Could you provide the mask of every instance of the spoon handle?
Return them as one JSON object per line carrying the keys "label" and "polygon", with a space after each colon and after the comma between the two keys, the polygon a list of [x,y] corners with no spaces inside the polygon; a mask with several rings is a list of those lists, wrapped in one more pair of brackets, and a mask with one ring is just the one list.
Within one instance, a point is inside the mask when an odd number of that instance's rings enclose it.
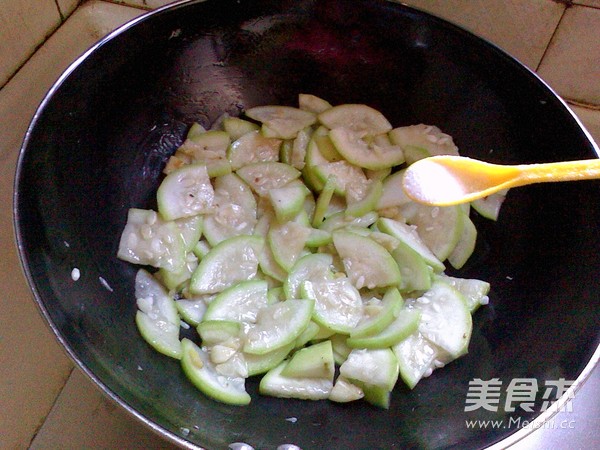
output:
{"label": "spoon handle", "polygon": [[576,180],[595,179],[600,178],[600,159],[591,159],[587,160],[566,161],[560,162],[523,165],[518,166],[521,171],[520,180],[514,185],[522,185],[540,182],[567,181]]}

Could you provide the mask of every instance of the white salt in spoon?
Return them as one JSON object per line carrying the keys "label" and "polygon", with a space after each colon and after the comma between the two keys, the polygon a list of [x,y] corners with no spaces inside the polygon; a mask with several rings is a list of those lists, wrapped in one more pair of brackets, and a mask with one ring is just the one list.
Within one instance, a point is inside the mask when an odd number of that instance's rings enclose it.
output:
{"label": "white salt in spoon", "polygon": [[413,200],[427,205],[446,206],[464,203],[488,196],[501,190],[535,183],[595,179],[600,178],[600,159],[596,159],[525,165],[505,165],[493,164],[465,157],[442,155],[422,159],[409,166],[403,178],[403,190]]}

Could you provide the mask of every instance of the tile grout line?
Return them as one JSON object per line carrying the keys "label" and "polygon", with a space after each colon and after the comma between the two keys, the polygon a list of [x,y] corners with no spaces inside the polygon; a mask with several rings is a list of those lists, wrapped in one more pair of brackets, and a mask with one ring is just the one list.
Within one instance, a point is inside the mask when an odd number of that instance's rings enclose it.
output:
{"label": "tile grout line", "polygon": [[[49,30],[49,31],[38,45],[33,50],[20,65],[17,66],[13,72],[0,87],[1,91],[17,74],[43,46],[64,24],[80,7],[89,2],[89,0],[81,0],[77,5],[68,15],[64,16],[58,5],[58,0],[53,0],[57,8],[60,20],[57,26]],[[125,6],[145,11],[152,11],[150,7],[145,8],[137,5],[129,5],[118,1],[108,0],[98,0],[104,3],[108,3],[120,6]]]}
{"label": "tile grout line", "polygon": [[561,24],[567,11],[571,6],[571,4],[565,4],[563,11],[553,32],[549,39],[547,44],[541,57],[535,69],[535,72],[538,73],[543,61],[549,50]]}
{"label": "tile grout line", "polygon": [[151,6],[134,5],[127,3],[125,3],[121,0],[100,0],[106,3],[109,3],[122,6],[127,6],[133,8],[139,9],[145,11],[152,11],[157,8],[149,7]]}
{"label": "tile grout line", "polygon": [[66,19],[61,10],[60,6],[58,2],[58,0],[54,0],[54,2],[58,12],[61,19],[61,26],[65,19]]}
{"label": "tile grout line", "polygon": [[51,414],[56,406],[57,403],[61,395],[72,376],[74,371],[79,369],[74,365],[69,372],[63,383],[46,415],[45,416],[33,433],[27,447],[29,449],[33,444],[39,433],[45,424],[48,418]]}
{"label": "tile grout line", "polygon": [[[58,25],[55,27],[50,29],[41,41],[37,44],[33,50],[20,65],[17,66],[13,72],[0,87],[0,90],[10,83],[11,81],[17,74],[44,45],[52,35],[56,34],[56,31],[60,29],[68,17],[64,17],[58,5],[58,0],[54,0],[55,5],[60,19]],[[78,6],[70,13],[72,14],[80,6]]]}

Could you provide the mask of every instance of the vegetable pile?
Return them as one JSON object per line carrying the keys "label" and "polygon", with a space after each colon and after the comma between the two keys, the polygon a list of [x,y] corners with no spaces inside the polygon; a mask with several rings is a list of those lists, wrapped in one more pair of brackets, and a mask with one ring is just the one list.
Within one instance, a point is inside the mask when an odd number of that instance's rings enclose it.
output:
{"label": "vegetable pile", "polygon": [[[240,117],[223,116],[208,130],[194,123],[183,143],[165,165],[165,177],[157,191],[158,211],[131,208],[118,250],[118,258],[141,266],[136,278],[137,326],[142,336],[155,350],[179,360],[189,380],[206,395],[220,402],[243,405],[252,401],[244,386],[246,378],[262,374],[260,393],[279,397],[346,402],[362,399],[387,409],[391,393],[399,378],[412,389],[422,378],[467,352],[472,328],[471,313],[488,301],[488,282],[447,276],[445,263],[459,270],[474,251],[477,232],[470,218],[470,206],[430,207],[412,202],[400,189],[404,168],[416,160],[435,154],[459,154],[452,138],[434,126],[420,125],[394,128],[380,112],[364,104],[333,105],[313,95],[300,94],[298,108],[280,105],[251,107]],[[495,219],[503,197],[499,196],[472,204],[484,216]],[[195,338],[180,338],[180,327],[197,329]]]}

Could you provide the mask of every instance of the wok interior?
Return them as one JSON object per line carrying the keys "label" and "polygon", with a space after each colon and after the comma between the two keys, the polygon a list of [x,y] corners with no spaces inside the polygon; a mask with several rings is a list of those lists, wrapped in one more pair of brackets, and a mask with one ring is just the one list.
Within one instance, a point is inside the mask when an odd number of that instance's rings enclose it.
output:
{"label": "wok interior", "polygon": [[[240,2],[226,0],[180,5],[152,15],[104,42],[57,85],[33,124],[20,161],[17,185],[17,234],[28,276],[45,316],[72,356],[106,391],[174,439],[185,439],[208,448],[220,448],[240,440],[261,449],[291,442],[303,448],[482,447],[506,437],[511,429],[467,429],[465,419],[505,418],[510,413],[464,412],[468,382],[475,378],[535,378],[539,380],[577,378],[598,345],[600,213],[598,182],[584,182],[534,186],[511,191],[496,223],[474,216],[479,232],[477,251],[459,275],[491,282],[490,305],[476,312],[469,354],[423,380],[412,392],[399,382],[387,412],[358,401],[350,405],[259,397],[256,379],[246,383],[253,398],[250,407],[230,407],[206,399],[185,379],[178,362],[157,354],[139,337],[134,322],[133,281],[137,268],[116,259],[118,241],[130,207],[156,208],[154,195],[165,162],[182,140],[194,120],[208,127],[223,111],[237,116],[244,108],[262,104],[296,104],[298,92],[313,93],[333,103],[366,103],[382,111],[394,126],[422,123],[434,124],[452,136],[464,155],[501,163],[527,163],[596,157],[594,148],[570,113],[546,87],[518,63],[490,45],[442,21],[396,4],[380,1],[270,1]],[[509,415],[530,420],[537,414],[519,410]],[[76,266],[82,277],[75,283],[70,274]]]}

